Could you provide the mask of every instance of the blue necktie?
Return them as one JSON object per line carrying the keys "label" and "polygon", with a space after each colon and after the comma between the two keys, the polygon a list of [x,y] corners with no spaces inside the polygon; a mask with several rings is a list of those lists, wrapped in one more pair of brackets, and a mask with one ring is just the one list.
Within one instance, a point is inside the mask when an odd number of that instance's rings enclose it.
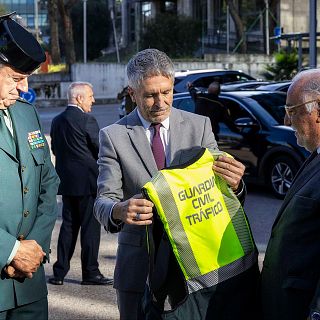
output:
{"label": "blue necktie", "polygon": [[161,123],[154,123],[151,125],[154,129],[154,133],[152,141],[152,146],[151,146],[155,161],[157,165],[158,170],[160,170],[164,168],[165,166],[165,154],[163,145],[161,139],[160,135],[160,131]]}

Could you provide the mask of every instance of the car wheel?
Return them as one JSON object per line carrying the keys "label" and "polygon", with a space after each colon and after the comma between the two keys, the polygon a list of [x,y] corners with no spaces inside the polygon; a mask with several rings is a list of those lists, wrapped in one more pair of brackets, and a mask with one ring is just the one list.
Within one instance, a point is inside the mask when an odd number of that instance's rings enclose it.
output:
{"label": "car wheel", "polygon": [[281,156],[272,160],[269,167],[268,174],[268,178],[271,189],[277,198],[283,199],[291,185],[294,177],[297,172],[299,167],[297,163],[288,156]]}

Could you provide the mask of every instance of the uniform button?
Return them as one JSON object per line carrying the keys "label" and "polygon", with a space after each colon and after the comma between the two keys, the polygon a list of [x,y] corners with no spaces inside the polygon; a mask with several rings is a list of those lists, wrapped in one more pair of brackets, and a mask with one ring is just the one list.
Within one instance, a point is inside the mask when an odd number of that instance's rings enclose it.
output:
{"label": "uniform button", "polygon": [[26,166],[22,166],[21,169],[22,172],[24,172],[26,168]]}
{"label": "uniform button", "polygon": [[24,213],[24,217],[27,217],[28,216],[30,212],[27,210],[25,210]]}
{"label": "uniform button", "polygon": [[19,235],[17,239],[20,240],[18,241],[24,240],[25,236],[24,238],[24,235]]}
{"label": "uniform button", "polygon": [[28,187],[24,187],[23,191],[25,195],[26,194],[27,194],[29,190]]}

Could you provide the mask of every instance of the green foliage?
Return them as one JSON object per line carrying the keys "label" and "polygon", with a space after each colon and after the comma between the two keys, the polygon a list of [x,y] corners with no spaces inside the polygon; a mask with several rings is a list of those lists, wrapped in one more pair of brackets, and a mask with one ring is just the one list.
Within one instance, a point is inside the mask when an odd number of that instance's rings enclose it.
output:
{"label": "green foliage", "polygon": [[5,14],[9,13],[6,6],[4,4],[0,4],[0,16]]}
{"label": "green foliage", "polygon": [[297,50],[293,50],[289,52],[284,51],[286,50],[282,50],[275,54],[275,63],[267,65],[265,69],[266,70],[262,75],[268,80],[273,80],[277,81],[284,80],[288,80],[292,79],[295,74],[297,73],[298,69],[298,57]]}
{"label": "green foliage", "polygon": [[[107,47],[110,34],[112,30],[109,12],[107,6],[107,2],[103,0],[91,0],[87,2],[87,56],[88,60],[93,60],[100,56],[101,56],[101,50]],[[73,26],[73,31],[76,55],[77,61],[83,61],[83,3],[81,0],[73,9],[71,14]]]}
{"label": "green foliage", "polygon": [[146,30],[142,36],[141,43],[141,49],[151,48],[155,48],[165,52],[172,58],[178,58],[192,56],[197,48],[199,47],[198,40],[201,34],[201,24],[188,17],[177,16],[170,14],[159,15],[146,26]]}

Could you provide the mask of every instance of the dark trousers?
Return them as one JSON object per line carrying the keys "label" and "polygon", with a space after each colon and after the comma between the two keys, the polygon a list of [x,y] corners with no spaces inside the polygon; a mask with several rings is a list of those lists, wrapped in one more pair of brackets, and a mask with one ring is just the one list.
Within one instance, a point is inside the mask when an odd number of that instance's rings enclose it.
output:
{"label": "dark trousers", "polygon": [[141,304],[143,295],[143,293],[125,291],[117,290],[117,297],[118,307],[120,315],[120,320],[144,320],[144,316],[142,312]]}
{"label": "dark trousers", "polygon": [[39,319],[44,320],[48,319],[48,302],[47,297],[44,298],[38,301],[28,304],[20,306],[17,306],[16,308],[0,312],[0,320],[37,320]]}
{"label": "dark trousers", "polygon": [[98,260],[98,255],[100,242],[101,226],[95,218],[93,212],[93,208],[95,197],[95,195],[90,195],[86,196],[63,196],[62,199],[63,203],[62,218],[63,221],[61,227],[58,240],[57,259],[53,266],[53,270],[54,276],[63,280],[70,268],[70,261],[73,255],[80,227],[81,229],[80,233],[81,255],[82,278],[86,279],[100,275]]}

